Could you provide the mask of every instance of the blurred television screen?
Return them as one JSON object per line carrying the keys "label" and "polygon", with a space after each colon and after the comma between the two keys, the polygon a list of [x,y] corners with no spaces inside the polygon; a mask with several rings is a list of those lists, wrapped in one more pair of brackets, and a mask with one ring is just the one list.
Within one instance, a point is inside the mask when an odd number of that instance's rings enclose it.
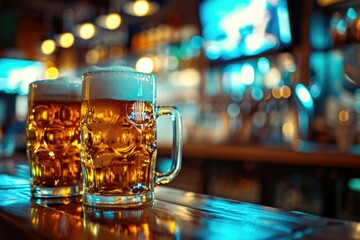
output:
{"label": "blurred television screen", "polygon": [[43,77],[45,70],[45,64],[37,61],[20,59],[8,58],[0,58],[0,91],[11,94],[17,94],[24,95],[28,94],[28,88],[30,83]]}
{"label": "blurred television screen", "polygon": [[252,56],[261,54],[269,51],[282,49],[288,47],[292,44],[292,39],[288,6],[286,0],[201,0],[199,7],[199,17],[202,30],[202,34],[205,40],[205,53],[208,59],[213,60],[230,60],[246,56]]}

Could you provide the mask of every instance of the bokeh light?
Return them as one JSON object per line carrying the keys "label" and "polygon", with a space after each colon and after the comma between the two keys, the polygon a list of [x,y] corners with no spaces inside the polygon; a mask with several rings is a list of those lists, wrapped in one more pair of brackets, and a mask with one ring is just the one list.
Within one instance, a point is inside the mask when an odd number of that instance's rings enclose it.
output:
{"label": "bokeh light", "polygon": [[136,63],[136,67],[135,65],[136,70],[142,72],[147,73],[151,73],[154,69],[154,65],[155,67],[154,61],[149,57],[141,57]]}
{"label": "bokeh light", "polygon": [[112,13],[108,15],[107,16],[105,20],[105,25],[107,29],[113,30],[118,28],[121,24],[122,20],[119,14],[115,13]]}
{"label": "bokeh light", "polygon": [[135,15],[140,16],[144,16],[148,14],[150,6],[149,5],[148,1],[144,0],[139,0],[135,1],[135,2],[133,6],[133,10],[135,14]]}
{"label": "bokeh light", "polygon": [[54,79],[58,77],[59,73],[58,69],[55,67],[50,67],[46,70],[45,74],[45,78],[48,79]]}
{"label": "bokeh light", "polygon": [[281,92],[281,88],[279,87],[274,87],[272,90],[272,96],[277,99],[280,99],[282,96]]}
{"label": "bokeh light", "polygon": [[90,23],[85,23],[81,25],[79,29],[79,36],[83,39],[87,40],[92,38],[95,34],[95,28],[94,24]]}
{"label": "bokeh light", "polygon": [[92,49],[88,51],[85,56],[85,60],[87,64],[97,64],[99,62],[100,58],[100,52],[96,49]]}
{"label": "bokeh light", "polygon": [[292,92],[290,87],[286,85],[285,85],[281,87],[281,94],[283,98],[288,98],[290,97]]}
{"label": "bokeh light", "polygon": [[265,57],[260,57],[262,58],[259,58],[258,62],[257,66],[258,64],[258,69],[260,73],[265,74],[269,72],[270,68],[270,64],[269,60]]}
{"label": "bokeh light", "polygon": [[283,124],[282,129],[283,134],[286,139],[292,139],[295,133],[295,129],[293,124],[291,122],[287,122]]}
{"label": "bokeh light", "polygon": [[46,39],[48,40],[43,41],[41,45],[41,52],[46,55],[50,55],[51,54],[55,51],[56,45],[55,46],[55,41],[51,39]]}
{"label": "bokeh light", "polygon": [[69,32],[68,32],[61,34],[61,35],[59,39],[59,43],[61,47],[66,48],[71,48],[69,47],[73,46],[75,39],[73,34]]}
{"label": "bokeh light", "polygon": [[271,67],[269,71],[264,77],[264,83],[265,87],[269,88],[270,89],[274,87],[278,86],[281,80],[281,74],[279,69],[274,67]]}
{"label": "bokeh light", "polygon": [[240,76],[242,83],[246,84],[244,85],[249,85],[253,84],[255,75],[254,69],[252,65],[248,63],[246,63],[242,66],[241,71],[241,76]]}
{"label": "bokeh light", "polygon": [[241,110],[239,105],[236,103],[230,103],[227,108],[227,113],[230,117],[234,118],[238,116],[240,114],[240,110]]}
{"label": "bokeh light", "polygon": [[339,121],[342,123],[348,122],[349,120],[349,112],[344,110],[341,110],[339,113],[338,118],[339,116]]}

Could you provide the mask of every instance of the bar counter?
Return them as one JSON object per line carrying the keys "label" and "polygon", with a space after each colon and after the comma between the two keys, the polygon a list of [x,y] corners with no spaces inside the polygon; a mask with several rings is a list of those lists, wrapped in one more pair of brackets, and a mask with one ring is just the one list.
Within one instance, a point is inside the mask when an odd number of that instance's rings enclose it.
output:
{"label": "bar counter", "polygon": [[157,186],[155,192],[156,200],[152,206],[140,209],[102,209],[83,206],[80,197],[53,199],[31,199],[28,176],[29,170],[26,160],[1,159],[0,164],[0,239],[360,239],[360,223],[326,218],[299,212],[293,212],[206,195],[174,189],[163,186]]}

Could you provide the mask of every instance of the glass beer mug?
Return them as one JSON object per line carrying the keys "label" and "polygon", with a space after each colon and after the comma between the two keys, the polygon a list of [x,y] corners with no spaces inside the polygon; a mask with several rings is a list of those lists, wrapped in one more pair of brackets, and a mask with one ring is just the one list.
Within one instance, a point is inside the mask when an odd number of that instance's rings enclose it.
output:
{"label": "glass beer mug", "polygon": [[68,78],[61,78],[54,80],[41,80],[30,83],[28,99],[29,109],[26,132],[27,142],[27,153],[30,166],[31,194],[35,197],[45,198],[60,197],[65,197],[81,195],[82,191],[82,174],[80,160],[80,120],[81,98],[81,81]]}
{"label": "glass beer mug", "polygon": [[[179,173],[181,166],[182,136],[182,122],[180,112],[173,106],[156,106],[156,75],[137,72],[130,68],[124,67],[101,68],[93,67],[83,74],[83,83],[81,117],[81,159],[84,181],[83,203],[86,205],[102,207],[133,207],[151,204],[154,198],[154,185],[170,182]],[[156,118],[164,115],[171,116],[173,127],[173,140],[172,167],[165,173],[155,172],[155,164],[157,152],[156,125]]]}

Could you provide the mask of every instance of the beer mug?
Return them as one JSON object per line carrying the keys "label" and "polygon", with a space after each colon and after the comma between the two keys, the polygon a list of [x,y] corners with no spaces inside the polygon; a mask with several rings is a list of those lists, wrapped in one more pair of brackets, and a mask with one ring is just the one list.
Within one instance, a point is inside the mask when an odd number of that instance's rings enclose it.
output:
{"label": "beer mug", "polygon": [[31,195],[35,197],[45,198],[74,196],[82,193],[82,174],[80,160],[80,121],[81,99],[81,81],[68,78],[60,78],[55,80],[41,80],[31,83],[29,87],[28,103],[29,108],[26,131],[27,143],[27,154],[30,166]]}
{"label": "beer mug", "polygon": [[[182,136],[182,122],[180,112],[173,106],[156,106],[156,75],[137,72],[130,68],[122,67],[103,68],[93,67],[83,74],[83,83],[81,117],[81,159],[84,181],[83,203],[90,206],[107,207],[133,207],[151,204],[154,198],[154,185],[170,182],[179,173],[181,166]],[[156,118],[165,115],[171,116],[173,125],[172,166],[166,173],[155,172],[155,164],[157,152],[156,125]]]}

